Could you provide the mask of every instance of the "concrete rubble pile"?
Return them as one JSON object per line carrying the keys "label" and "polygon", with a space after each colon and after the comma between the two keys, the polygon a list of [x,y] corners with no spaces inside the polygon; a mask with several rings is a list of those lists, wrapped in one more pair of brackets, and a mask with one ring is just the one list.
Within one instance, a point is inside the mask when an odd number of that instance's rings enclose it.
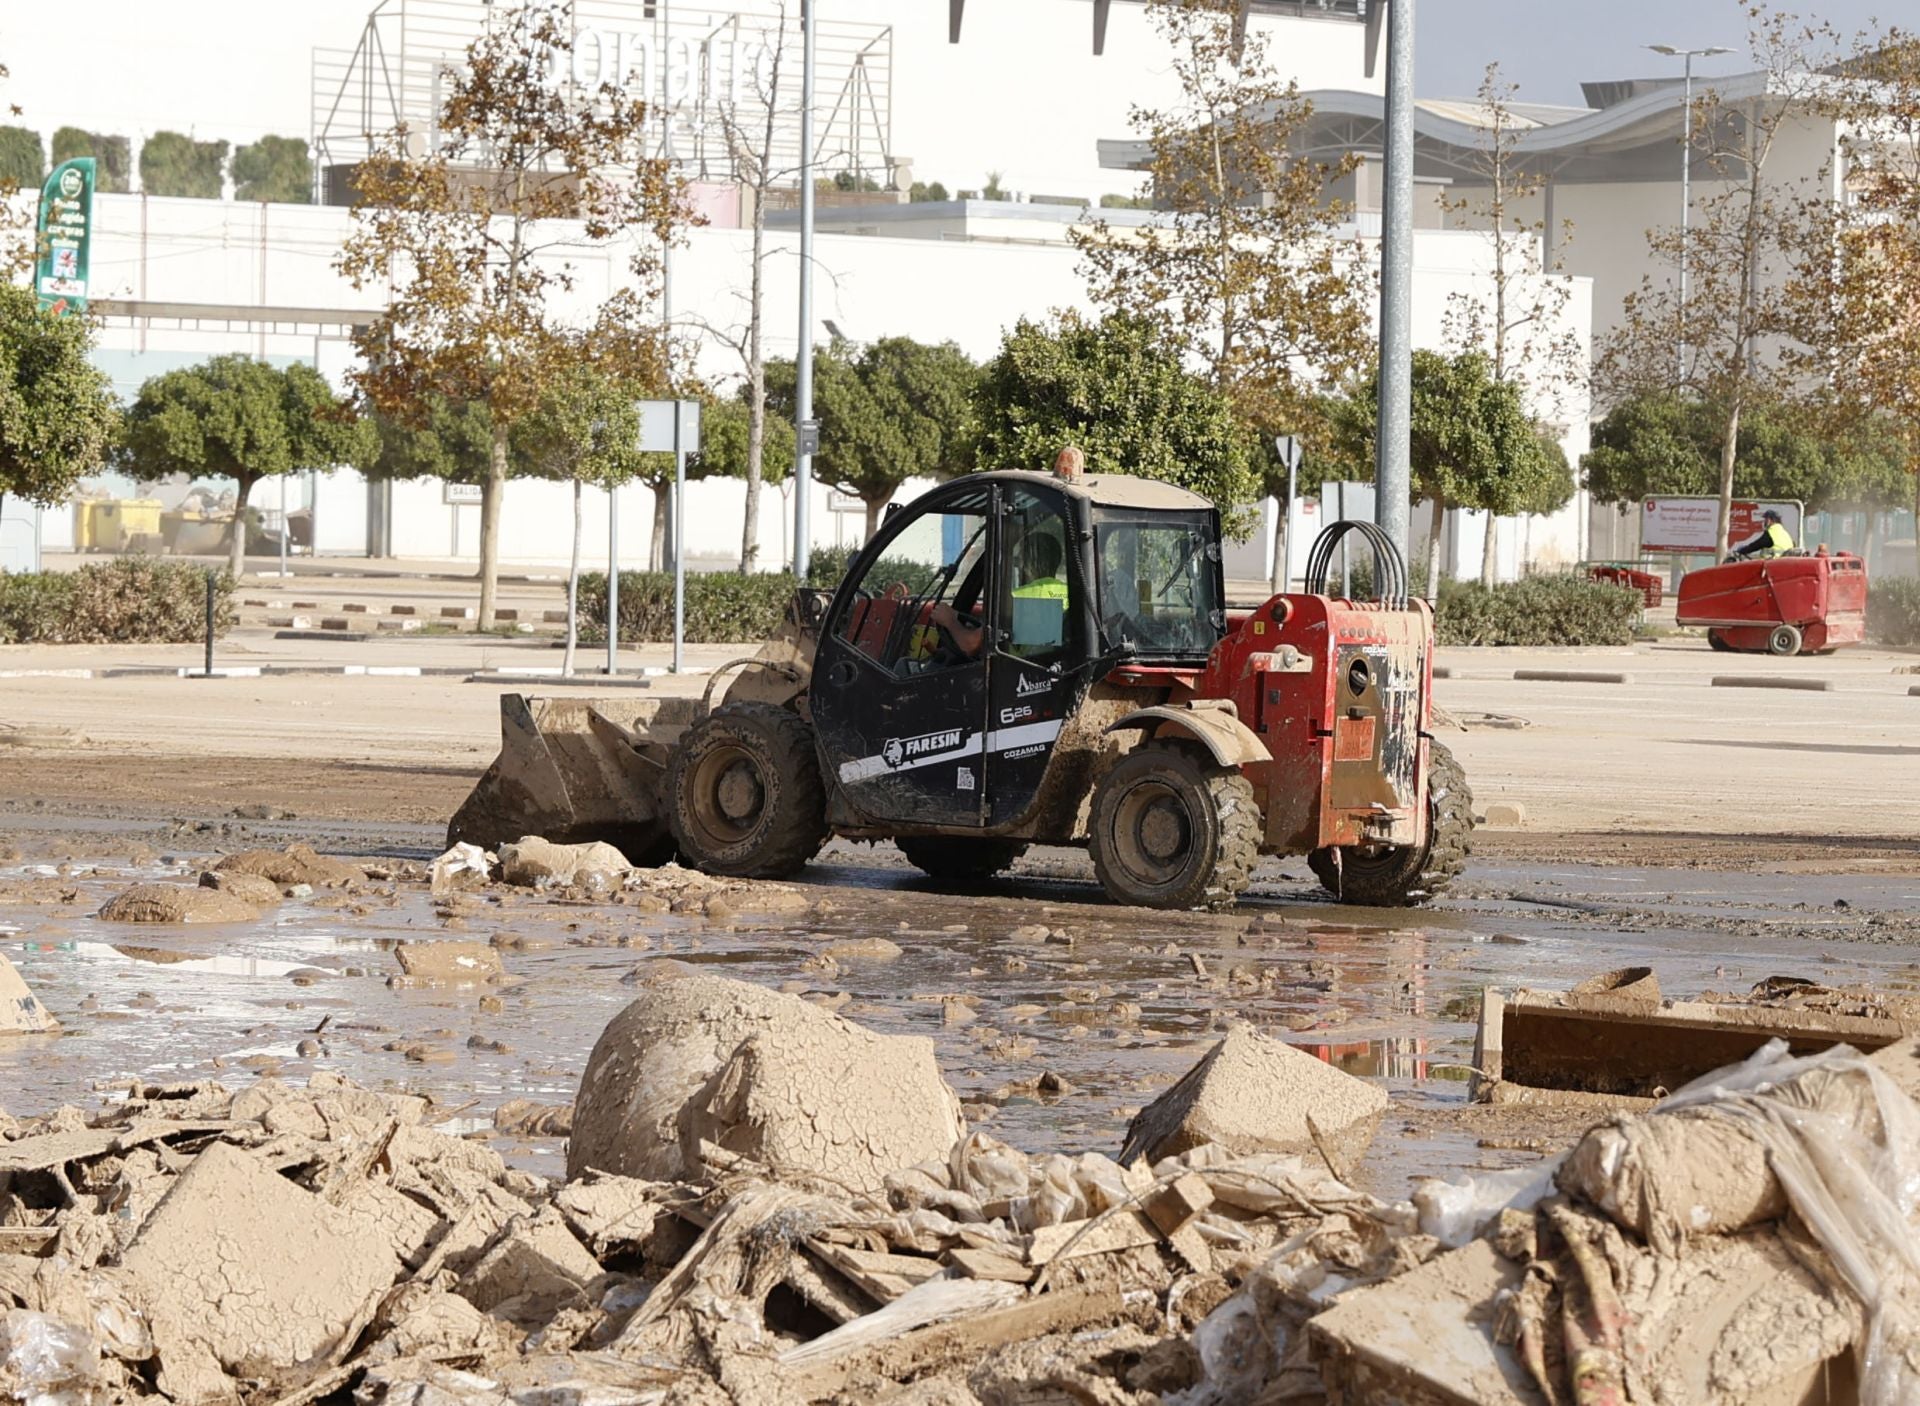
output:
{"label": "concrete rubble pile", "polygon": [[78,1406],[115,1401],[384,1406],[845,1402],[1214,1406],[1230,1402],[1777,1402],[1908,1400],[1920,1278],[1909,1221],[1920,1182],[1920,1046],[1909,1040],[1866,1059],[1843,1050],[1796,1060],[1775,1049],[1650,1113],[1605,1122],[1548,1168],[1381,1201],[1335,1176],[1380,1119],[1379,1091],[1246,1028],[1235,1029],[1136,1121],[1122,1155],[1028,1155],[966,1125],[925,1040],[877,1035],[793,997],[716,976],[670,973],[648,980],[595,1044],[573,1112],[566,1180],[514,1171],[481,1142],[437,1130],[449,1114],[419,1096],[369,1091],[323,1071],[305,1084],[130,1086],[96,1112],[0,1121],[0,1400]]}

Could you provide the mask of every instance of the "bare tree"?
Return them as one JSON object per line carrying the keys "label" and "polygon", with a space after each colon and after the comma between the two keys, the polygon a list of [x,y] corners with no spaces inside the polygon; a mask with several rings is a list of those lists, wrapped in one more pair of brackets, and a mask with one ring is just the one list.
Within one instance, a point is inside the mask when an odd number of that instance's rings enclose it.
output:
{"label": "bare tree", "polygon": [[[1443,335],[1454,351],[1482,351],[1490,357],[1493,380],[1516,386],[1531,409],[1547,403],[1561,411],[1569,394],[1586,378],[1586,349],[1578,331],[1564,324],[1564,314],[1573,292],[1555,244],[1571,238],[1571,221],[1554,231],[1544,218],[1527,219],[1524,208],[1544,191],[1545,179],[1525,164],[1516,146],[1524,128],[1511,108],[1517,87],[1502,80],[1497,63],[1486,69],[1478,94],[1482,110],[1480,146],[1470,162],[1480,178],[1474,193],[1444,203],[1446,210],[1486,231],[1492,263],[1486,295],[1462,292],[1451,295],[1443,319]],[[1499,518],[1486,502],[1487,516],[1481,573],[1483,584],[1493,585],[1496,573]],[[1431,548],[1437,552],[1438,531]]]}

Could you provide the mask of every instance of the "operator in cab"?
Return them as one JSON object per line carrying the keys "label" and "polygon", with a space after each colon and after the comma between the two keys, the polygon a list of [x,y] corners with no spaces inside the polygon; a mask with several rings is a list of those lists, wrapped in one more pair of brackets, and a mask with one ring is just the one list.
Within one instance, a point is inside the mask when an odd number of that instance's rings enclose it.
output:
{"label": "operator in cab", "polygon": [[1733,550],[1729,556],[1735,560],[1760,555],[1776,556],[1793,550],[1795,544],[1790,533],[1784,528],[1780,514],[1770,508],[1762,514],[1764,528],[1758,535]]}
{"label": "operator in cab", "polygon": [[[1023,544],[1022,583],[1011,592],[1014,598],[1013,651],[1022,654],[1026,646],[1058,644],[1059,638],[1058,621],[1049,621],[1053,628],[1038,632],[1047,638],[1026,641],[1021,601],[1052,600],[1063,617],[1069,597],[1068,583],[1062,575],[1064,552],[1059,536],[1043,532],[1029,536]],[[983,624],[970,624],[950,603],[938,602],[930,609],[929,621],[947,632],[961,652],[970,659],[979,657],[986,633]]]}

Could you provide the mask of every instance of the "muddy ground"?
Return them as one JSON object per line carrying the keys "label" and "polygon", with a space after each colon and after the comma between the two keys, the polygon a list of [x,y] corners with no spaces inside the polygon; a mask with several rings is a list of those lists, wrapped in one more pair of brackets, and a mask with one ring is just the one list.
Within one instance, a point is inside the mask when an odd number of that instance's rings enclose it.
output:
{"label": "muddy ground", "polygon": [[[660,903],[588,901],[496,886],[436,905],[421,865],[440,850],[440,822],[469,784],[463,770],[340,764],[293,776],[240,760],[111,768],[25,754],[0,755],[0,947],[64,1024],[63,1034],[0,1041],[0,1086],[13,1113],[40,1111],[130,1079],[250,1078],[331,1067],[373,1087],[430,1094],[445,1126],[486,1139],[527,1169],[558,1173],[564,1144],[494,1131],[493,1112],[508,1100],[569,1101],[594,1038],[649,964],[679,960],[805,994],[880,1032],[928,1034],[971,1119],[1026,1150],[1116,1150],[1129,1117],[1184,1071],[1226,1023],[1242,1017],[1392,1091],[1395,1107],[1356,1179],[1371,1191],[1399,1197],[1413,1176],[1517,1165],[1560,1148],[1592,1120],[1578,1113],[1470,1107],[1465,1101],[1479,991],[1485,985],[1562,987],[1610,967],[1652,965],[1669,995],[1742,990],[1775,973],[1920,991],[1920,878],[1911,847],[1866,840],[1488,834],[1466,879],[1443,904],[1409,914],[1330,906],[1297,863],[1264,866],[1248,899],[1229,916],[1170,915],[1118,909],[1104,902],[1081,854],[1041,850],[985,891],[945,891],[904,866],[891,848],[833,844],[800,883],[702,912],[647,911]],[[368,861],[375,876],[363,891],[290,899],[252,923],[174,927],[114,925],[96,916],[104,900],[138,881],[192,878],[223,853],[296,841]],[[398,946],[448,937],[499,947],[510,980],[497,988],[421,988],[395,984]],[[1038,1091],[1049,1072],[1065,1092]]]}

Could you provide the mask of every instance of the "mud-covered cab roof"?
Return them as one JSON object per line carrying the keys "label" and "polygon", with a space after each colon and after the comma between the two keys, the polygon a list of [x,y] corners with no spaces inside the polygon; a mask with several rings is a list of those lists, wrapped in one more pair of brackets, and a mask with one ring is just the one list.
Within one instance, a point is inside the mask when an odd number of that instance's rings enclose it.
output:
{"label": "mud-covered cab roof", "polygon": [[1068,496],[1082,499],[1096,506],[1144,511],[1180,511],[1211,510],[1213,505],[1208,499],[1176,486],[1155,480],[1123,474],[1082,475],[1070,480],[1048,473],[1018,470],[997,470],[971,477],[1045,486]]}

